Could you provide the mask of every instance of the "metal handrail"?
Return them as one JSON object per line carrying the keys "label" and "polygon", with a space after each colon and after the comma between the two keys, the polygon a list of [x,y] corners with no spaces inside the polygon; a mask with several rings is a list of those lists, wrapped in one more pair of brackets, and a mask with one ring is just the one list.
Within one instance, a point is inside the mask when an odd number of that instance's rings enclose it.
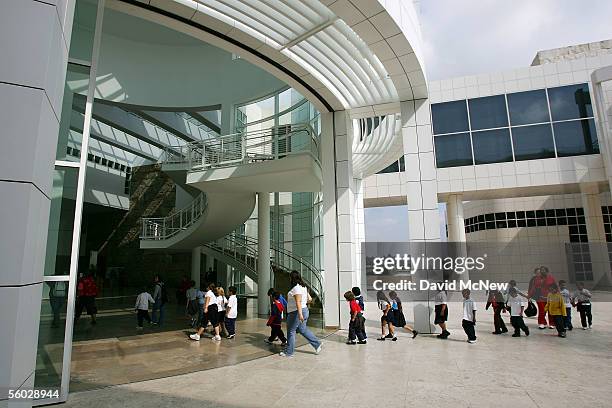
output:
{"label": "metal handrail", "polygon": [[[321,272],[311,263],[287,250],[276,245],[272,244],[271,247],[270,261],[272,265],[288,272],[292,270],[298,271],[307,285],[319,299],[323,302],[323,289]],[[232,233],[218,240],[203,245],[231,256],[239,262],[243,266],[257,272],[258,240],[244,235]]]}
{"label": "metal handrail", "polygon": [[283,125],[261,130],[235,133],[210,139],[192,142],[182,146],[171,146],[166,148],[163,163],[186,164],[189,170],[197,170],[279,159],[292,155],[305,153],[311,155],[318,163],[319,159],[319,143],[315,132],[308,123],[301,124]]}
{"label": "metal handrail", "polygon": [[195,223],[203,214],[207,206],[206,194],[200,193],[188,206],[165,217],[142,217],[142,232],[140,238],[142,240],[162,240],[170,238],[181,231],[185,230]]}

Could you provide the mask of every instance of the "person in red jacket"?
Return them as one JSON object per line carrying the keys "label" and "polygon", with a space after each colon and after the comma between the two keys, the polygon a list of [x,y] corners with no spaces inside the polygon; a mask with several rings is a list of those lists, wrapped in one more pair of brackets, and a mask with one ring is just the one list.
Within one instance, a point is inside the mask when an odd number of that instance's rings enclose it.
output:
{"label": "person in red jacket", "polygon": [[79,279],[77,286],[77,297],[75,316],[75,323],[77,322],[85,307],[87,314],[91,316],[91,324],[96,325],[96,320],[97,308],[95,303],[95,299],[98,294],[98,289],[92,272],[90,272],[83,278]]}
{"label": "person in red jacket", "polygon": [[[546,266],[542,266],[536,269],[536,276],[532,279],[528,293],[529,297],[535,299],[538,307],[538,327],[541,329],[545,329],[547,325],[546,314],[545,309],[548,295],[552,286],[557,284],[554,278],[550,273]],[[548,322],[548,328],[555,328],[554,322],[549,315]]]}

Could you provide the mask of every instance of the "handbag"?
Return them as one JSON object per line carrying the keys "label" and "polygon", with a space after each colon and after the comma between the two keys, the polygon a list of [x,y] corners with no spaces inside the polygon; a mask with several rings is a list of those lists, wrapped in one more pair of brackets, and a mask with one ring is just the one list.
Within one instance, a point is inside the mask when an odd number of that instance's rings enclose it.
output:
{"label": "handbag", "polygon": [[533,302],[529,300],[527,308],[524,311],[525,316],[530,317],[534,317],[536,314],[537,316],[537,308]]}

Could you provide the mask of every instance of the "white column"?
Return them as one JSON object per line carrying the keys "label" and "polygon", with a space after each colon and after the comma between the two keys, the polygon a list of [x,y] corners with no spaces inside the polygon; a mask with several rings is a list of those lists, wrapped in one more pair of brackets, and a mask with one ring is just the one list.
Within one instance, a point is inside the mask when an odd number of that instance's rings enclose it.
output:
{"label": "white column", "polygon": [[464,218],[464,211],[463,207],[462,194],[450,194],[447,200],[447,216],[448,238],[448,242],[466,242],[466,238]]}
{"label": "white column", "polygon": [[[2,2],[0,17],[0,36],[3,62],[0,66],[0,136],[4,146],[0,151],[0,194],[2,201],[0,208],[0,317],[0,367],[1,405],[5,404],[7,388],[26,389],[33,388],[42,292],[42,284],[53,172],[62,102],[74,3],[63,0],[48,3],[33,1],[7,0]],[[26,406],[31,402],[24,402],[19,406]]]}
{"label": "white column", "polygon": [[192,248],[191,269],[191,278],[195,283],[195,288],[200,288],[200,284],[201,262],[201,255],[202,251],[200,246],[193,249]]}
{"label": "white column", "polygon": [[258,315],[267,315],[269,303],[267,292],[269,290],[271,281],[270,276],[270,206],[270,196],[268,192],[257,192],[258,212],[258,251],[257,268],[258,280],[257,284],[258,290]]}
{"label": "white column", "polygon": [[585,185],[581,185],[583,207],[587,232],[593,275],[593,283],[606,285],[609,285],[609,270],[610,266],[601,206],[601,201],[597,184],[591,183]]}
{"label": "white column", "polygon": [[355,196],[355,182],[352,169],[352,123],[348,118],[345,111],[341,111],[322,115],[323,134],[322,139],[324,226],[325,303],[324,310],[325,326],[347,328],[349,320],[347,313],[339,313],[345,302],[342,294],[360,282],[359,276],[360,272],[357,268],[356,255]]}
{"label": "white column", "polygon": [[365,226],[364,203],[363,184],[363,180],[359,179],[354,179],[355,192],[354,195],[354,211],[355,233],[355,263],[354,286],[359,286],[365,293],[365,289],[362,285],[365,281],[363,280],[362,261],[362,245],[365,241]]}
{"label": "white column", "polygon": [[[437,197],[437,187],[433,139],[431,127],[429,101],[424,99],[401,102],[402,131],[405,165],[405,177],[407,197],[409,241],[434,242],[439,241],[440,220]],[[418,331],[425,333],[431,333],[433,328],[432,323],[433,304],[430,300],[434,293],[419,293],[413,304],[414,326]],[[427,279],[432,280],[437,278],[423,272],[415,274],[415,280]]]}
{"label": "white column", "polygon": [[404,150],[409,230],[409,241],[440,241],[439,231],[440,219],[438,207],[436,174],[432,133],[428,99],[401,102],[402,133]]}

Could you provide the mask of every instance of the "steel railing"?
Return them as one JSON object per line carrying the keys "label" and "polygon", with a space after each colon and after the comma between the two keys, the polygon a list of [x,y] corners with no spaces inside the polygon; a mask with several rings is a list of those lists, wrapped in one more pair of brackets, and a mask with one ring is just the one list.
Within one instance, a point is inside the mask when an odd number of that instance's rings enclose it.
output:
{"label": "steel railing", "polygon": [[[313,264],[285,249],[273,244],[270,249],[270,260],[271,266],[279,269],[287,273],[293,270],[298,271],[311,291],[323,302],[323,295],[322,276],[320,271]],[[222,253],[234,259],[244,267],[249,269],[257,273],[258,243],[257,239],[251,238],[244,235],[232,233],[218,240],[205,244],[205,246]]]}
{"label": "steel railing", "polygon": [[165,149],[163,163],[180,164],[185,164],[189,170],[198,170],[215,167],[220,167],[280,159],[294,154],[310,154],[315,160],[319,161],[319,144],[317,136],[309,124],[294,124],[292,125],[283,125],[262,130],[241,132],[189,143],[182,146],[172,146]]}
{"label": "steel railing", "polygon": [[162,240],[167,239],[175,235],[179,232],[187,229],[197,221],[205,211],[207,204],[206,195],[201,193],[186,207],[165,217],[147,218],[142,218],[142,231],[140,239],[145,240]]}

